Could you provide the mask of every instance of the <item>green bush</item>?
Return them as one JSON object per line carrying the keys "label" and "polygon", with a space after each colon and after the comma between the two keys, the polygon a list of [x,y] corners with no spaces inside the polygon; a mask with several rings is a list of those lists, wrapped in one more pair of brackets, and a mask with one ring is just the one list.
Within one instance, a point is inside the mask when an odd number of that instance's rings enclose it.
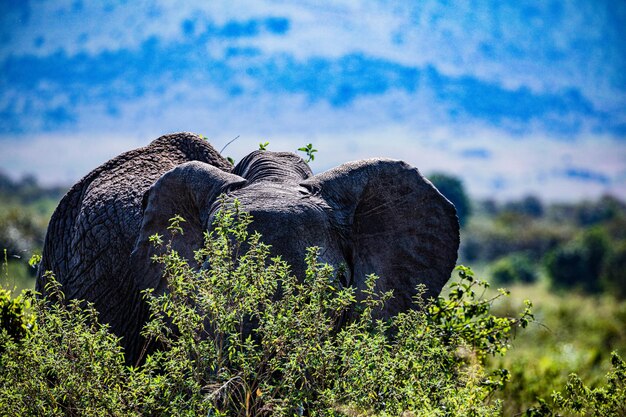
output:
{"label": "green bush", "polygon": [[[584,293],[556,292],[541,283],[517,289],[514,294],[495,306],[493,313],[500,315],[510,315],[519,308],[525,296],[533,299],[533,312],[537,321],[529,326],[512,341],[512,346],[505,356],[492,357],[488,361],[488,368],[507,368],[510,372],[510,378],[503,390],[495,394],[503,403],[502,416],[522,415],[526,409],[536,404],[538,398],[549,399],[553,391],[563,391],[569,376],[574,371],[589,387],[597,388],[606,384],[605,375],[609,370],[612,350],[624,358],[626,354],[626,301],[620,301],[607,295],[589,295]],[[565,417],[571,414],[562,413]]]}
{"label": "green bush", "polygon": [[580,236],[568,244],[561,246],[546,256],[545,266],[554,288],[577,288],[592,293],[601,291],[601,275],[604,263],[609,253],[610,247],[610,241],[605,231],[600,228],[595,228],[586,231]]}
{"label": "green bush", "polygon": [[525,254],[515,253],[500,259],[493,264],[491,274],[495,282],[503,284],[520,283],[531,283],[536,281],[537,275],[533,262]]}
{"label": "green bush", "polygon": [[132,385],[132,373],[125,367],[123,354],[118,341],[108,330],[97,322],[97,313],[90,305],[84,306],[77,299],[66,303],[57,284],[53,281],[49,289],[58,302],[48,304],[43,300],[33,300],[33,308],[35,315],[35,327],[19,342],[11,338],[3,337],[0,341],[0,351],[4,351],[0,360],[0,415],[7,416],[28,415],[65,416],[98,415],[133,415],[132,396],[137,388]]}
{"label": "green bush", "polygon": [[538,405],[530,408],[523,415],[527,417],[558,417],[564,413],[574,416],[595,416],[618,417],[626,415],[626,364],[617,353],[613,353],[611,361],[613,368],[606,376],[607,382],[605,386],[593,388],[588,386],[575,374],[571,374],[563,392],[559,391],[553,392],[550,403],[541,398]]}
{"label": "green bush", "polygon": [[[354,416],[363,415],[477,416],[498,416],[500,404],[493,399],[493,392],[502,386],[509,375],[506,370],[485,371],[484,358],[506,352],[514,328],[526,326],[532,318],[528,305],[518,318],[497,317],[490,313],[491,305],[506,292],[484,300],[478,296],[488,285],[475,279],[469,268],[459,268],[459,281],[452,283],[447,297],[440,297],[427,305],[417,298],[418,309],[405,312],[386,322],[374,318],[390,295],[375,292],[376,277],[370,276],[362,294],[341,286],[332,268],[317,262],[318,249],[311,248],[306,256],[308,270],[301,281],[292,276],[283,260],[269,257],[269,249],[258,234],[247,233],[252,218],[235,207],[218,215],[214,229],[191,263],[172,250],[161,236],[155,235],[152,242],[165,250],[155,260],[163,265],[169,290],[161,295],[148,290],[145,295],[152,315],[142,332],[153,348],[145,350],[142,363],[127,367],[118,339],[99,323],[93,306],[76,300],[66,301],[59,285],[50,277],[49,300],[33,300],[34,323],[19,341],[3,336],[0,340],[0,410],[7,415],[229,415],[233,416],[296,415]],[[181,218],[175,218],[169,231],[181,234]]]}
{"label": "green bush", "polygon": [[[34,326],[34,319],[31,308],[31,302],[32,293],[26,292],[14,298],[11,291],[0,287],[0,337],[3,340],[10,340],[11,342],[18,343],[25,337],[27,333]],[[0,352],[2,352],[3,347],[0,343]]]}

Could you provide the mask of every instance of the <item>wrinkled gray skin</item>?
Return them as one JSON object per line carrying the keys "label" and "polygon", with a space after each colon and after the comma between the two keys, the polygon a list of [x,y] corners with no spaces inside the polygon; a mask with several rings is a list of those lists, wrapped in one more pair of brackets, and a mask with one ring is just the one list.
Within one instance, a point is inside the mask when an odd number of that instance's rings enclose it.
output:
{"label": "wrinkled gray skin", "polygon": [[189,132],[162,136],[146,147],[122,154],[93,171],[76,184],[61,201],[50,222],[36,289],[45,294],[45,271],[51,270],[62,285],[67,297],[91,301],[115,333],[122,337],[129,361],[136,359],[142,344],[139,333],[146,318],[146,310],[140,291],[150,287],[162,292],[165,286],[160,267],[149,260],[155,250],[147,239],[154,233],[163,233],[176,213],[186,219],[184,235],[177,236],[172,246],[191,260],[193,251],[202,245],[203,232],[210,229],[218,204],[217,197],[224,192],[228,203],[238,198],[243,209],[253,215],[252,228],[259,231],[275,253],[290,263],[297,277],[303,274],[305,249],[312,246],[321,247],[321,262],[347,267],[341,282],[363,289],[366,274],[375,273],[380,277],[376,287],[380,290],[394,290],[394,296],[380,316],[386,317],[411,308],[418,283],[426,284],[426,298],[438,295],[455,265],[459,240],[459,227],[454,207],[414,168],[399,160],[374,159],[351,162],[315,176],[301,158],[289,152],[253,151],[234,168],[205,141]]}

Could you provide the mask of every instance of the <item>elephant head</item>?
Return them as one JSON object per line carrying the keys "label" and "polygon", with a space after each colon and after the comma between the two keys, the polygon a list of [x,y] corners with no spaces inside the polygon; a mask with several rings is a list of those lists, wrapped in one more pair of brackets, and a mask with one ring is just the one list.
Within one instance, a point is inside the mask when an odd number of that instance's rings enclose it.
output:
{"label": "elephant head", "polygon": [[[114,160],[93,171],[67,194],[54,215],[49,228],[41,271],[52,268],[70,296],[92,300],[116,333],[125,337],[127,346],[136,342],[141,324],[140,290],[147,288],[165,289],[160,268],[150,261],[153,250],[149,237],[166,229],[172,216],[179,215],[186,219],[185,233],[175,238],[174,248],[189,259],[203,242],[203,232],[210,229],[221,202],[239,201],[242,208],[253,216],[252,228],[260,232],[274,254],[279,255],[290,264],[297,277],[305,270],[304,257],[306,248],[313,246],[321,248],[320,261],[344,266],[343,284],[364,288],[366,275],[373,273],[379,276],[377,290],[394,290],[394,296],[380,315],[385,318],[412,307],[417,284],[425,284],[427,298],[436,296],[448,279],[456,261],[459,239],[459,227],[455,209],[418,170],[401,161],[385,159],[372,159],[346,163],[321,174],[313,175],[308,165],[297,155],[283,152],[255,151],[247,156],[232,169],[205,141],[189,134],[161,137],[149,146],[138,151],[142,163],[135,163],[121,156],[125,170]],[[155,172],[146,168],[146,161],[168,161]],[[88,240],[102,233],[113,235],[113,248],[101,239]],[[153,150],[158,141],[177,145]],[[99,219],[94,223],[85,222],[85,218]],[[39,278],[38,288],[43,289],[43,279]],[[60,244],[59,249],[51,250],[49,246]],[[80,262],[88,264],[74,269]]]}

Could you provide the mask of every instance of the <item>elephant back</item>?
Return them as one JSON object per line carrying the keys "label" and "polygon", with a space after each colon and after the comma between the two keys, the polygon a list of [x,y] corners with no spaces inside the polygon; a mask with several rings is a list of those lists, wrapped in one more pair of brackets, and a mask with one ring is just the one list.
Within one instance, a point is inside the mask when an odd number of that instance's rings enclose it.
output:
{"label": "elephant back", "polygon": [[115,322],[123,320],[128,308],[128,297],[135,283],[123,281],[129,266],[131,252],[141,226],[142,196],[164,173],[182,163],[195,160],[205,162],[225,171],[231,171],[231,165],[205,140],[192,133],[178,133],[160,137],[147,146],[124,153],[95,169],[74,185],[64,197],[51,218],[46,237],[37,282],[37,291],[45,295],[45,271],[52,271],[62,286],[67,298],[78,298],[94,302],[103,320],[110,323],[115,329]]}

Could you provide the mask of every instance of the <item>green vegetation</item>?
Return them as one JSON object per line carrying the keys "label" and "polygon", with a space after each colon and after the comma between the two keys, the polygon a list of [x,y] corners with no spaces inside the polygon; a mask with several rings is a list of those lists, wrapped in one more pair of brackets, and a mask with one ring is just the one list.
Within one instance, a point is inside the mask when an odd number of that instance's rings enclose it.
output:
{"label": "green vegetation", "polygon": [[[33,329],[34,324],[34,317],[32,313],[30,301],[32,293],[26,291],[14,298],[13,299],[11,291],[0,287],[0,329],[2,329],[3,337],[15,341],[21,340],[27,336],[28,331]],[[0,343],[0,353],[4,353],[4,345]]]}
{"label": "green vegetation", "polygon": [[537,277],[537,272],[530,258],[526,255],[522,253],[515,253],[503,257],[499,259],[492,265],[491,274],[492,279],[496,282],[509,285],[513,283],[531,283],[536,281]]}
{"label": "green vegetation", "polygon": [[[306,161],[308,163],[314,161],[315,157],[314,153],[318,152],[318,150],[313,148],[313,145],[310,143],[297,149],[297,151],[303,152],[305,153],[307,158]],[[259,150],[263,151],[267,150],[268,146],[269,146],[269,142],[265,141],[267,142],[263,142],[259,143]]]}
{"label": "green vegetation", "polygon": [[541,399],[539,406],[529,408],[524,415],[531,417],[556,417],[561,416],[558,409],[578,415],[593,416],[626,416],[626,403],[625,399],[626,385],[626,364],[618,355],[614,353],[611,360],[613,368],[606,376],[606,387],[594,388],[588,386],[575,374],[571,375],[563,392],[553,392],[551,405]]}
{"label": "green vegetation", "polygon": [[[503,415],[519,415],[531,407],[536,415],[551,415],[546,410],[566,406],[558,402],[552,403],[552,391],[563,391],[573,371],[588,385],[588,394],[605,386],[613,351],[626,356],[626,274],[624,249],[626,245],[626,205],[609,196],[590,202],[545,205],[533,196],[506,203],[487,201],[475,203],[473,214],[462,233],[461,258],[489,276],[494,284],[512,285],[513,296],[495,310],[495,314],[508,314],[510,308],[520,307],[522,301],[516,294],[533,300],[537,322],[519,334],[506,357],[492,359],[489,366],[509,369],[511,377],[503,391],[498,393],[504,404]],[[561,415],[624,415],[619,412],[611,414],[578,413],[575,409],[561,408]],[[540,397],[547,401],[542,408],[537,405]],[[587,401],[588,410],[594,409]]]}
{"label": "green vegetation", "polygon": [[[626,357],[626,303],[607,295],[588,295],[568,292],[558,293],[551,290],[546,283],[529,284],[519,284],[511,287],[512,295],[492,311],[497,315],[505,315],[519,308],[523,302],[522,296],[533,300],[533,310],[536,321],[517,334],[506,356],[489,358],[488,367],[509,369],[511,377],[504,388],[497,396],[503,400],[503,416],[518,415],[528,408],[537,405],[538,397],[550,401],[553,391],[563,391],[572,372],[576,373],[587,384],[595,388],[606,385],[605,376],[610,369],[612,351],[616,351],[622,358]],[[565,415],[579,415],[574,413]]]}
{"label": "green vegetation", "polygon": [[[95,309],[76,300],[65,301],[61,286],[51,279],[49,300],[38,300],[26,295],[27,304],[10,310],[8,322],[3,319],[0,340],[0,406],[7,415],[305,415],[351,416],[362,415],[398,415],[406,412],[422,416],[497,416],[501,404],[492,398],[495,390],[501,387],[509,374],[505,371],[487,372],[483,364],[487,357],[504,353],[515,328],[527,326],[532,319],[529,305],[515,318],[493,316],[490,312],[493,302],[506,294],[483,300],[476,295],[488,285],[475,279],[469,268],[459,268],[459,281],[452,283],[450,293],[429,305],[410,311],[387,321],[376,320],[376,313],[392,294],[375,292],[376,277],[371,276],[362,295],[353,288],[343,288],[330,266],[317,263],[318,249],[308,250],[306,276],[302,282],[289,274],[289,266],[278,258],[269,259],[269,249],[257,234],[246,233],[251,217],[235,207],[218,215],[212,235],[207,235],[204,247],[195,252],[195,263],[190,264],[156,235],[152,242],[167,249],[154,260],[163,264],[169,292],[161,294],[146,293],[152,317],[143,330],[151,346],[139,364],[127,366],[117,339],[98,323]],[[181,218],[174,218],[169,233],[181,233]],[[24,302],[2,298],[3,305]],[[210,258],[210,269],[198,269]]]}
{"label": "green vegetation", "polygon": [[312,143],[311,145],[310,143],[306,145],[297,149],[299,151],[303,152],[307,155],[307,159],[306,161],[307,163],[313,161],[314,161],[315,157],[314,153],[316,153],[318,149],[314,149]]}
{"label": "green vegetation", "polygon": [[612,197],[606,196],[594,202],[587,201],[576,204],[553,204],[545,207],[537,198],[530,197],[500,205],[492,201],[485,201],[475,204],[474,213],[462,230],[461,249],[461,262],[487,266],[492,277],[502,283],[547,281],[555,292],[576,290],[591,294],[606,292],[623,299],[626,294],[623,290],[626,273],[620,267],[624,262],[624,248],[626,244],[626,204]]}
{"label": "green vegetation", "polygon": [[427,177],[446,198],[452,202],[455,206],[461,227],[466,224],[471,213],[471,206],[469,198],[460,179],[451,175],[443,173],[433,173]]}
{"label": "green vegetation", "polygon": [[1,261],[5,261],[0,275],[4,281],[3,284],[12,288],[25,289],[34,287],[35,268],[28,265],[28,260],[33,253],[40,253],[44,241],[46,229],[49,219],[61,198],[67,190],[63,187],[56,187],[46,188],[39,186],[33,177],[26,177],[18,181],[12,180],[0,171],[0,251]]}
{"label": "green vegetation", "polygon": [[[160,347],[148,355],[142,365],[127,367],[116,338],[96,321],[97,313],[74,301],[47,305],[19,289],[34,287],[34,268],[27,263],[30,254],[40,251],[49,217],[65,190],[40,188],[31,177],[15,182],[0,174],[0,248],[4,261],[0,270],[0,284],[14,291],[0,291],[0,356],[0,414],[98,415],[181,414],[220,415],[230,409],[244,410],[239,415],[268,414],[296,414],[352,415],[395,415],[405,410],[414,410],[413,415],[512,415],[543,416],[624,415],[626,377],[622,360],[626,355],[626,205],[613,197],[570,204],[545,204],[533,196],[505,203],[486,201],[469,203],[462,230],[461,262],[470,264],[493,284],[512,287],[510,298],[478,282],[467,269],[460,269],[458,281],[423,313],[412,312],[389,323],[380,323],[370,317],[384,297],[371,292],[363,299],[332,283],[333,271],[315,262],[315,251],[308,254],[310,274],[302,284],[293,280],[279,261],[268,259],[261,241],[252,244],[244,261],[223,264],[230,280],[242,283],[235,289],[225,285],[224,275],[200,275],[170,252],[160,258],[168,268],[172,298],[152,297],[153,321],[146,329]],[[209,298],[227,294],[232,305],[220,315],[225,321],[198,320],[205,312],[228,307],[224,300]],[[532,299],[535,319],[523,329],[524,299]],[[281,291],[279,297],[262,298],[271,292],[271,285],[294,289],[292,293]],[[219,249],[219,235],[213,235],[213,245],[202,249],[199,257]],[[347,323],[345,310],[353,308],[360,313]],[[207,334],[220,336],[224,344],[208,343]],[[220,293],[199,290],[201,285],[220,287]],[[233,322],[256,323],[234,330]],[[220,369],[207,365],[220,356]],[[234,222],[223,230],[236,230]],[[252,267],[263,259],[264,267]],[[62,298],[61,289],[52,292]]]}
{"label": "green vegetation", "polygon": [[608,258],[610,243],[607,233],[602,228],[594,228],[583,232],[570,242],[558,247],[547,255],[545,259],[546,271],[554,287],[559,288],[578,288],[589,293],[595,293],[601,291],[601,278],[604,272],[604,265]]}
{"label": "green vegetation", "polygon": [[602,286],[605,290],[620,299],[626,299],[626,241],[622,241],[614,246],[607,257],[604,265],[602,279],[603,279]]}

